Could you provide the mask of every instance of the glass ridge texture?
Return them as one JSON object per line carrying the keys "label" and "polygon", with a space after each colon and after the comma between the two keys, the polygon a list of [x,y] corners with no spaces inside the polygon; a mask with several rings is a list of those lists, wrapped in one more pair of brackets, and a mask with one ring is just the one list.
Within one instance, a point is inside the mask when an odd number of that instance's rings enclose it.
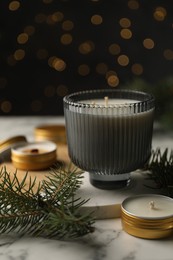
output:
{"label": "glass ridge texture", "polygon": [[[151,153],[152,136],[154,115],[154,97],[147,93],[131,90],[113,89],[103,89],[101,90],[92,90],[77,92],[64,97],[64,111],[67,135],[67,140],[69,155],[73,163],[82,169],[90,173],[90,179],[95,179],[96,181],[111,182],[119,182],[129,177],[125,174],[142,167],[149,157]],[[97,100],[103,100],[106,95],[110,100],[123,99],[131,100],[130,102],[122,104],[109,104],[109,100],[107,105],[101,104],[97,104]]]}

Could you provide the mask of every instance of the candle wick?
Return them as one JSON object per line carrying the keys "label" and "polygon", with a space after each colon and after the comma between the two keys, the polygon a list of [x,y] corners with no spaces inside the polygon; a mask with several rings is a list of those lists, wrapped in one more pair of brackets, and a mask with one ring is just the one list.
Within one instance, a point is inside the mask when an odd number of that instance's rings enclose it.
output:
{"label": "candle wick", "polygon": [[106,108],[108,106],[108,102],[109,98],[106,96],[104,97],[105,103]]}
{"label": "candle wick", "polygon": [[155,208],[155,204],[154,201],[150,201],[149,203],[150,209],[154,209]]}

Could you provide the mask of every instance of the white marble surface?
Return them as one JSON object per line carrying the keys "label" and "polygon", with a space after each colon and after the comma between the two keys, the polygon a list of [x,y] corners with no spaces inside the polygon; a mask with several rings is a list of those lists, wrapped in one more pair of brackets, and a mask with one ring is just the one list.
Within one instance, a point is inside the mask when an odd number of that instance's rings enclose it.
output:
{"label": "white marble surface", "polygon": [[[0,235],[0,260],[49,260],[61,259],[66,260],[66,259],[75,260],[126,260],[173,260],[173,237],[171,237],[159,240],[149,240],[137,238],[127,234],[127,233],[122,230],[121,221],[118,217],[117,219],[99,220],[95,221],[95,232],[77,240],[69,241],[71,242],[54,240],[53,239],[18,237],[10,235]],[[42,123],[64,123],[64,119],[57,117],[0,117],[0,139],[8,138],[15,135],[25,135],[30,142],[34,139],[33,132],[34,127]],[[173,133],[160,133],[155,130],[153,138],[153,147],[173,148]]]}

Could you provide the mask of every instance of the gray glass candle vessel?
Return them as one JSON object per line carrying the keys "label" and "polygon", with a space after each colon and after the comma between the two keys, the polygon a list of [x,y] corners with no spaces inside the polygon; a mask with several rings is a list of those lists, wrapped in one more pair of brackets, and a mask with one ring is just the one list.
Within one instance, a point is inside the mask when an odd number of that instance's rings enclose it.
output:
{"label": "gray glass candle vessel", "polygon": [[154,111],[154,97],[148,93],[136,91],[120,89],[103,89],[101,90],[92,90],[77,92],[64,97],[64,111],[67,136],[67,140],[69,155],[73,163],[80,168],[88,172],[90,177],[90,183],[94,186],[103,189],[114,189],[128,185],[130,180],[130,172],[143,167],[150,156],[151,151]]}

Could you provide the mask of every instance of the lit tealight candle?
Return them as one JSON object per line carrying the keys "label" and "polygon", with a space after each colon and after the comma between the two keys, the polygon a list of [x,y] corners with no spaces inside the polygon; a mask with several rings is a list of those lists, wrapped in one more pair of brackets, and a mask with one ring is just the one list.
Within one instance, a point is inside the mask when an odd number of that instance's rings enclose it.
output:
{"label": "lit tealight candle", "polygon": [[38,170],[45,169],[52,165],[56,161],[57,157],[57,156],[56,152],[57,148],[56,144],[50,141],[42,141],[38,142],[28,143],[20,146],[20,145],[17,146],[11,149],[11,158],[13,163],[16,168],[24,170]]}
{"label": "lit tealight candle", "polygon": [[125,231],[130,234],[139,237],[152,239],[164,237],[173,234],[173,199],[166,196],[154,194],[142,194],[144,195],[133,196],[128,198],[124,200],[121,206],[122,218],[122,224]]}

